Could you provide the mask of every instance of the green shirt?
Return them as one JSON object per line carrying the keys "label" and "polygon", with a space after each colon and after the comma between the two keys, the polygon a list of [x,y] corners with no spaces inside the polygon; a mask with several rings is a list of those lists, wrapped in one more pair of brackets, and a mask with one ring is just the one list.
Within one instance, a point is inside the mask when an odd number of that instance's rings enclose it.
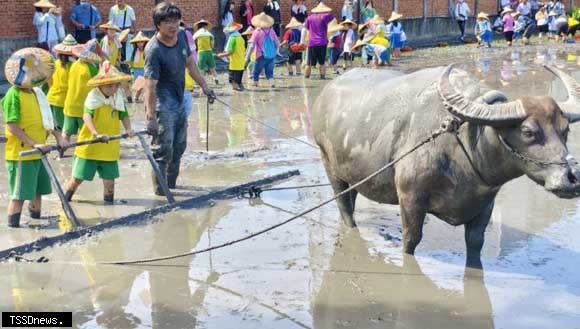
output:
{"label": "green shirt", "polygon": [[2,107],[3,109],[4,119],[6,123],[14,123],[20,121],[20,103],[19,88],[12,86],[8,90],[5,96],[1,101]]}

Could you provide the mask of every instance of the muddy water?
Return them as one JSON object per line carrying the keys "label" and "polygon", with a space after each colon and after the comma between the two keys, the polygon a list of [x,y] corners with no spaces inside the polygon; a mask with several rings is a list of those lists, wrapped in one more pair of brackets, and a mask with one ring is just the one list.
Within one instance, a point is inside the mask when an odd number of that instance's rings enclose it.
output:
{"label": "muddy water", "polygon": [[[2,310],[72,310],[76,328],[528,328],[580,328],[580,280],[574,270],[580,262],[580,217],[577,200],[558,200],[524,177],[506,185],[500,192],[486,238],[483,260],[485,271],[464,269],[463,229],[451,227],[429,215],[416,258],[402,257],[399,209],[361,199],[356,212],[359,229],[347,230],[338,220],[337,208],[332,204],[270,233],[235,246],[206,254],[148,265],[122,266],[95,265],[100,261],[162,256],[215,245],[267,227],[332,196],[329,188],[268,192],[259,202],[241,199],[219,202],[209,208],[177,211],[162,216],[152,225],[121,228],[28,256],[32,258],[42,255],[52,259],[48,264],[0,263],[0,305]],[[327,182],[316,151],[248,120],[240,113],[216,104],[210,112],[210,149],[217,155],[260,149],[247,158],[230,157],[206,161],[200,152],[205,149],[206,105],[200,100],[190,120],[189,148],[180,178],[179,198],[205,193],[205,191],[293,169],[301,169],[302,175],[280,185],[287,186]],[[574,69],[577,79],[580,75],[574,48],[559,48],[553,52],[540,47],[481,50],[470,48],[431,49],[413,53],[394,68],[407,71],[458,61],[491,87],[501,89],[512,97],[531,93],[561,96],[561,85],[539,66],[547,62]],[[311,141],[309,109],[321,87],[320,81],[281,77],[277,91],[263,90],[223,98],[238,110],[256,117],[292,136]],[[101,190],[98,182],[84,184],[73,206],[84,224],[91,224],[164,203],[150,194],[149,167],[134,141],[125,142],[116,206],[104,207],[100,201]],[[47,219],[36,229],[9,230],[0,226],[1,248],[60,232],[56,219]],[[573,128],[569,145],[574,154],[580,154],[580,130]],[[70,158],[53,162],[63,180],[70,171]],[[57,215],[58,201],[53,195],[45,204],[46,216]],[[136,107],[135,121],[142,120],[141,109]],[[6,191],[3,184],[0,189],[4,201]]]}

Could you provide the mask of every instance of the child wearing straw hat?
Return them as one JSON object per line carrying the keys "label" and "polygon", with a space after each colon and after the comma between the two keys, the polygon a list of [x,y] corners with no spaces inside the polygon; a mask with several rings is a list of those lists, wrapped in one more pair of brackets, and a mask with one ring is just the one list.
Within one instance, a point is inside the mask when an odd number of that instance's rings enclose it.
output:
{"label": "child wearing straw hat", "polygon": [[61,10],[58,8],[48,0],[41,0],[34,3],[36,11],[33,17],[33,24],[37,29],[38,36],[37,37],[37,47],[50,51],[59,41],[64,39],[64,26],[62,22]]}
{"label": "child wearing straw hat", "polygon": [[203,19],[195,23],[194,23],[194,27],[197,31],[194,33],[193,38],[197,48],[198,54],[198,60],[197,64],[198,68],[201,72],[209,72],[213,77],[216,85],[220,84],[217,77],[216,66],[213,50],[214,42],[214,38],[213,34],[209,31],[210,23]]}
{"label": "child wearing straw hat", "polygon": [[229,57],[229,81],[235,91],[244,91],[244,87],[242,82],[244,69],[246,49],[245,45],[245,41],[239,32],[239,30],[243,28],[243,25],[232,21],[232,23],[222,29],[228,38],[226,44],[225,51],[217,55],[220,57]]}
{"label": "child wearing straw hat", "polygon": [[[271,87],[275,88],[274,79],[274,69],[275,63],[274,61],[279,49],[279,42],[277,36],[272,27],[274,23],[274,19],[268,16],[264,13],[252,17],[252,24],[258,29],[252,34],[251,43],[249,54],[255,49],[256,61],[254,67],[252,79],[254,87],[258,87],[260,73],[264,70]],[[246,63],[249,61],[248,52],[246,55]]]}
{"label": "child wearing straw hat", "polygon": [[120,88],[120,84],[131,79],[129,75],[122,73],[109,62],[105,61],[101,66],[98,74],[88,81],[87,85],[92,89],[85,100],[83,114],[84,125],[80,131],[78,138],[79,142],[96,139],[100,139],[103,143],[90,144],[76,147],[72,176],[66,186],[66,197],[70,201],[77,189],[83,181],[92,181],[97,172],[103,181],[104,190],[102,199],[107,203],[112,203],[114,199],[114,180],[119,177],[118,161],[120,157],[120,140],[108,141],[108,137],[120,134],[120,122],[130,138],[134,135],[126,107],[123,94]]}
{"label": "child wearing straw hat", "polygon": [[54,129],[54,123],[50,106],[42,90],[38,87],[47,82],[53,71],[53,60],[51,54],[39,48],[24,48],[12,54],[5,64],[5,77],[11,85],[1,103],[5,125],[6,142],[5,147],[5,164],[8,174],[9,203],[7,209],[8,227],[19,227],[24,200],[30,201],[28,208],[31,217],[37,219],[41,214],[41,196],[52,192],[50,179],[40,159],[40,153],[24,157],[20,156],[20,152],[35,148],[44,152],[48,151],[46,144],[49,133],[53,134],[61,147],[65,146],[60,136]]}
{"label": "child wearing straw hat", "polygon": [[101,60],[97,52],[97,48],[98,44],[95,38],[83,45],[78,45],[72,48],[73,55],[78,58],[71,66],[69,73],[68,88],[63,109],[64,113],[63,136],[67,143],[70,141],[70,137],[77,134],[83,123],[83,115],[84,103],[87,96],[91,89],[87,84],[90,79],[97,75],[98,71],[98,64]]}
{"label": "child wearing straw hat", "polygon": [[362,47],[366,48],[366,54],[372,54],[373,58],[373,68],[377,68],[380,66],[386,65],[391,66],[390,57],[390,49],[388,45],[388,40],[386,45],[382,39],[382,36],[373,35],[363,40],[358,40],[356,44],[353,47],[353,51],[357,51]]}
{"label": "child wearing straw hat", "polygon": [[101,39],[100,46],[105,56],[109,62],[113,65],[118,67],[120,63],[121,50],[122,46],[121,43],[116,34],[122,30],[110,21],[105,24],[100,25],[99,28],[105,30],[105,36]]}
{"label": "child wearing straw hat", "polygon": [[514,31],[514,27],[515,23],[512,13],[515,12],[510,8],[512,7],[505,7],[502,13],[503,31],[505,40],[506,40],[508,47],[511,47],[512,45]]}
{"label": "child wearing straw hat", "polygon": [[147,43],[150,39],[144,35],[142,31],[137,32],[139,33],[129,42],[134,45],[133,51],[129,59],[129,63],[132,69],[133,81],[144,75],[145,51],[145,47]]}
{"label": "child wearing straw hat", "polygon": [[478,40],[478,46],[485,44],[489,48],[491,48],[492,35],[491,24],[488,17],[488,14],[484,12],[480,12],[477,16],[477,19],[475,27],[475,34]]}
{"label": "child wearing straw hat", "polygon": [[68,88],[68,81],[70,69],[75,59],[71,49],[79,44],[70,33],[62,42],[54,47],[53,51],[58,54],[58,58],[55,62],[54,69],[51,80],[52,84],[47,95],[47,98],[52,110],[56,125],[55,126],[56,130],[62,130],[64,123],[64,115],[63,110]]}
{"label": "child wearing straw hat", "polygon": [[358,25],[349,19],[346,20],[340,23],[340,24],[344,26],[343,41],[343,69],[347,70],[345,69],[352,67],[354,58],[352,51],[352,48],[356,42],[357,38],[357,34],[355,30]]}
{"label": "child wearing straw hat", "polygon": [[400,58],[400,49],[404,46],[404,42],[403,38],[404,32],[402,24],[400,21],[403,16],[395,11],[391,15],[388,21],[387,29],[386,31],[390,33],[390,43],[393,50],[392,57],[395,58]]}
{"label": "child wearing straw hat", "polygon": [[293,16],[289,23],[285,26],[286,30],[283,36],[281,46],[287,45],[288,47],[289,55],[287,67],[288,67],[288,73],[290,76],[295,75],[301,75],[301,68],[302,54],[306,47],[301,42],[301,37],[303,25],[295,18]]}
{"label": "child wearing straw hat", "polygon": [[343,44],[342,33],[344,30],[344,26],[334,21],[328,28],[328,32],[330,36],[328,46],[330,50],[329,55],[329,62],[335,73],[335,74],[339,75],[340,73],[338,69],[338,62],[342,53],[343,48]]}

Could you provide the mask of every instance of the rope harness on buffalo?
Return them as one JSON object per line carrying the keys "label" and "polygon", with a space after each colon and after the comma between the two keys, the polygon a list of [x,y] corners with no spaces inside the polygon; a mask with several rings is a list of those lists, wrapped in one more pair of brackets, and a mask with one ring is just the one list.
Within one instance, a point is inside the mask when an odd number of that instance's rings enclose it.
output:
{"label": "rope harness on buffalo", "polygon": [[454,118],[448,118],[442,122],[441,127],[433,132],[433,133],[397,158],[391,161],[365,178],[329,199],[315,206],[301,212],[294,216],[276,224],[238,239],[230,241],[217,245],[199,250],[185,252],[166,256],[133,260],[127,260],[100,262],[97,264],[108,265],[125,265],[149,263],[186,257],[204,253],[223,248],[251,239],[266,233],[291,222],[324,206],[334,201],[340,197],[354,190],[385,171],[424,145],[433,141],[438,137],[446,133],[455,133],[460,125],[459,121]]}

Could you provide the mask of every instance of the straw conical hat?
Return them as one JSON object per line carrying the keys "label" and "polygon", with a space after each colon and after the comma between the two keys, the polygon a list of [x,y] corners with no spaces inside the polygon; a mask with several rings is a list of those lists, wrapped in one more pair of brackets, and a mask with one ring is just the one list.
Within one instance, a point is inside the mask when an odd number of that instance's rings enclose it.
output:
{"label": "straw conical hat", "polygon": [[480,12],[477,16],[478,19],[485,19],[489,20],[488,14],[484,12]]}
{"label": "straw conical hat", "polygon": [[70,34],[68,34],[62,42],[53,47],[53,49],[56,53],[64,55],[73,55],[72,51],[74,47],[78,45],[78,43],[74,37]]}
{"label": "straw conical hat", "polygon": [[35,3],[34,2],[34,7],[43,8],[53,8],[57,7],[48,0],[41,0]]}
{"label": "straw conical hat", "polygon": [[203,19],[202,19],[198,21],[193,24],[193,26],[196,30],[198,29],[198,25],[205,23],[208,27],[208,28],[211,27],[211,23]]}
{"label": "straw conical hat", "polygon": [[106,85],[119,83],[125,81],[129,81],[132,79],[130,75],[122,73],[113,66],[109,61],[106,61],[101,64],[98,74],[87,82],[87,86],[92,87],[96,87]]}
{"label": "straw conical hat", "polygon": [[512,16],[515,18],[521,15],[522,14],[518,11],[516,11]]}
{"label": "straw conical hat", "polygon": [[232,33],[238,31],[243,28],[243,25],[239,23],[235,22],[230,22],[225,28],[224,26],[223,32],[226,33]]}
{"label": "straw conical hat", "polygon": [[286,29],[297,28],[299,28],[303,26],[304,25],[300,22],[294,17],[293,16],[289,23],[285,26]]}
{"label": "straw conical hat", "polygon": [[127,38],[130,33],[131,29],[129,28],[122,30],[119,35],[118,38],[120,42],[124,42],[126,38]]}
{"label": "straw conical hat", "polygon": [[359,48],[365,45],[367,43],[361,40],[357,40],[357,42],[355,44],[351,49],[352,51],[356,51]]}
{"label": "straw conical hat", "polygon": [[54,67],[53,58],[50,53],[45,50],[38,48],[23,48],[12,54],[6,62],[5,67],[5,78],[13,85],[24,88],[30,88],[44,84],[51,77]]}
{"label": "straw conical hat", "polygon": [[346,26],[348,24],[352,25],[355,29],[357,26],[357,24],[351,20],[349,19],[347,19],[340,23],[341,25]]}
{"label": "straw conical hat", "polygon": [[104,29],[109,29],[114,30],[118,32],[121,32],[121,29],[117,26],[111,21],[109,21],[105,24],[103,24],[99,26],[99,28]]}
{"label": "straw conical hat", "polygon": [[339,24],[338,24],[336,20],[333,20],[328,26],[328,33],[333,33],[342,30],[346,29],[345,28],[343,25]]}
{"label": "straw conical hat", "polygon": [[360,33],[363,29],[368,28],[368,22],[363,24],[362,24],[358,26],[358,32]]}
{"label": "straw conical hat", "polygon": [[549,16],[557,16],[557,13],[555,11],[551,11],[548,15]]}
{"label": "straw conical hat", "polygon": [[311,13],[327,13],[332,12],[332,9],[324,4],[325,3],[320,2],[316,7],[311,10]]}
{"label": "straw conical hat", "polygon": [[93,39],[82,45],[78,45],[73,47],[72,51],[73,55],[83,60],[93,63],[98,63],[101,61],[101,57],[98,54],[98,48],[97,50],[98,44],[97,39]]}
{"label": "straw conical hat", "polygon": [[504,7],[502,12],[501,13],[502,16],[506,14],[507,13],[512,13],[513,11],[513,9],[511,7],[507,6],[505,7]]}
{"label": "straw conical hat", "polygon": [[252,26],[250,26],[241,34],[245,36],[247,35],[251,35],[255,30]]}
{"label": "straw conical hat", "polygon": [[254,16],[251,21],[252,25],[256,27],[263,28],[270,28],[274,23],[274,19],[271,17],[262,12],[258,15]]}
{"label": "straw conical hat", "polygon": [[150,39],[144,35],[142,31],[139,31],[137,35],[131,39],[130,43],[132,43],[145,42],[145,43],[149,41]]}
{"label": "straw conical hat", "polygon": [[385,23],[384,18],[379,15],[375,15],[369,22],[372,24],[378,25],[379,24],[383,24]]}
{"label": "straw conical hat", "polygon": [[388,20],[389,23],[394,21],[397,20],[401,19],[404,16],[395,11],[393,11],[389,19]]}

